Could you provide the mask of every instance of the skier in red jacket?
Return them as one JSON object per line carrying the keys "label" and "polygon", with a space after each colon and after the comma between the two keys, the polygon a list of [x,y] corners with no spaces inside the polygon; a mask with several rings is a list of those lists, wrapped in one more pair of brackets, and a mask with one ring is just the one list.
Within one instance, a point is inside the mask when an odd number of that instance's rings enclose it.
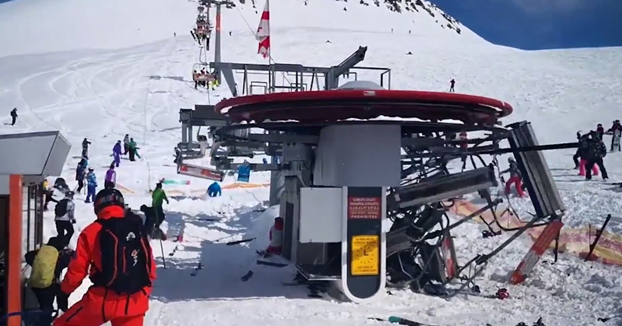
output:
{"label": "skier in red jacket", "polygon": [[[94,209],[98,219],[86,227],[79,236],[75,255],[61,284],[61,290],[57,298],[59,309],[66,312],[54,321],[53,326],[99,326],[109,322],[114,326],[144,326],[144,318],[149,306],[149,296],[152,290],[152,284],[156,277],[156,265],[140,217],[126,213],[122,194],[117,189],[103,189],[95,196]],[[68,309],[68,297],[82,282],[88,275],[93,283],[81,300]]]}

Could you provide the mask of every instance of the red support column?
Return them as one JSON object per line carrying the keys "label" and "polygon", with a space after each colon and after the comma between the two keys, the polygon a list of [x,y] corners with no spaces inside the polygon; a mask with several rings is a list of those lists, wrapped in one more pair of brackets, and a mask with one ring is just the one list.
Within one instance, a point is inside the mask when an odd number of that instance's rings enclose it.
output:
{"label": "red support column", "polygon": [[[10,196],[9,197],[9,216],[7,228],[8,242],[6,274],[7,312],[9,314],[22,311],[22,282],[21,278],[22,252],[22,228],[23,200],[22,175],[11,175],[9,185]],[[21,315],[17,315],[8,319],[7,326],[21,326]]]}

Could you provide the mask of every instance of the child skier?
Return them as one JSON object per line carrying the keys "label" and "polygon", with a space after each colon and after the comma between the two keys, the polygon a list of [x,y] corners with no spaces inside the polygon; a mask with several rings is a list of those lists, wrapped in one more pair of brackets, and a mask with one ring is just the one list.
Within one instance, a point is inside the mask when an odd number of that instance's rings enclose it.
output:
{"label": "child skier", "polygon": [[28,283],[38,301],[39,309],[43,311],[38,320],[35,326],[49,326],[53,319],[54,303],[56,296],[60,289],[59,280],[63,269],[67,268],[73,255],[74,251],[70,249],[65,249],[66,244],[62,238],[52,237],[40,249],[31,251],[25,254],[25,262],[32,267]]}
{"label": "child skier", "polygon": [[510,189],[512,184],[514,184],[517,191],[519,197],[524,197],[524,193],[523,189],[522,180],[519,169],[515,160],[512,156],[508,160],[509,165],[510,165],[508,169],[501,173],[510,172],[510,177],[505,184],[505,194],[508,195],[510,194]]}
{"label": "child skier", "polygon": [[93,168],[89,168],[89,171],[86,176],[87,184],[87,194],[86,198],[85,203],[89,203],[94,200],[96,193],[97,183],[95,174]]}
{"label": "child skier", "polygon": [[120,156],[122,155],[121,150],[121,140],[118,140],[116,144],[114,145],[112,150],[113,154],[113,165],[114,163],[116,167],[119,167],[120,161]]}
{"label": "child skier", "polygon": [[116,184],[116,171],[113,169],[115,168],[114,164],[111,164],[109,168],[106,172],[105,178],[105,182],[104,187],[107,188],[114,188]]}

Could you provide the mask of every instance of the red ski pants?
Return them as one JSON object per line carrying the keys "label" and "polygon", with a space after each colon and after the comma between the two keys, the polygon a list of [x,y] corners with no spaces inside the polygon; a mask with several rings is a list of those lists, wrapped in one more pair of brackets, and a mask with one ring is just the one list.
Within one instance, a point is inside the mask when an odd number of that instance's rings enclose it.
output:
{"label": "red ski pants", "polygon": [[144,326],[144,321],[145,313],[148,307],[148,297],[142,293],[135,294],[130,297],[117,297],[113,294],[109,293],[105,296],[93,293],[93,289],[90,289],[81,300],[72,306],[63,314],[54,321],[53,326],[99,326],[103,325],[109,321],[114,326]]}
{"label": "red ski pants", "polygon": [[505,185],[505,193],[508,194],[510,193],[511,185],[514,184],[516,189],[519,196],[522,197],[524,196],[524,192],[522,188],[522,181],[520,177],[516,176],[515,176],[508,179]]}

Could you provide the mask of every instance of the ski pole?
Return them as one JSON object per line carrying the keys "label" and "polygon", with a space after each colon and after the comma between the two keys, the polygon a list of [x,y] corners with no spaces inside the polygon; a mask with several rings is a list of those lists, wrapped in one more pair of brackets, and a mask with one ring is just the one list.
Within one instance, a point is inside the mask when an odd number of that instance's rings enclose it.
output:
{"label": "ski pole", "polygon": [[159,240],[160,242],[161,252],[162,254],[163,268],[166,269],[166,262],[164,254],[162,238],[161,236]]}

